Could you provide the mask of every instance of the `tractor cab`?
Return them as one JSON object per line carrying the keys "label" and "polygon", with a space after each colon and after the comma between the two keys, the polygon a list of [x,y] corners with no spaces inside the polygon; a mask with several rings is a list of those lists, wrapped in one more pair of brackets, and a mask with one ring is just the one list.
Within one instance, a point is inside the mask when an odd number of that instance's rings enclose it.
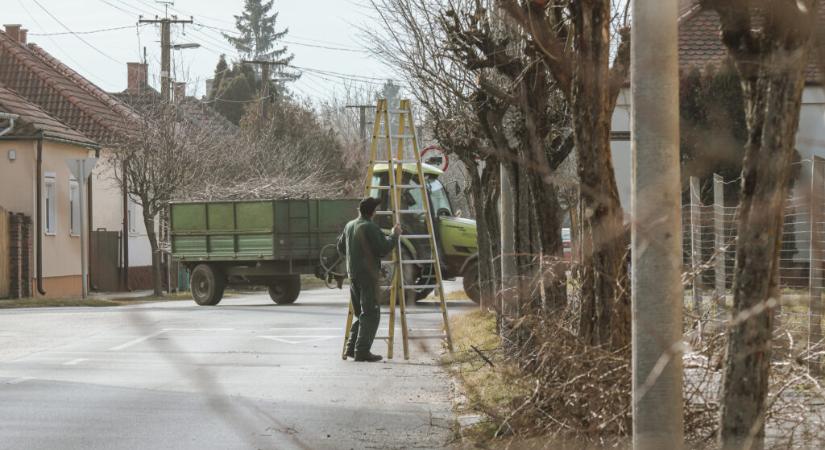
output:
{"label": "tractor cab", "polygon": [[[460,274],[467,260],[477,252],[476,221],[456,217],[446,188],[440,179],[444,172],[438,168],[428,164],[422,164],[433,221],[434,231],[442,262],[442,267],[444,278],[452,278]],[[428,234],[424,213],[405,213],[400,215],[400,219],[404,234]],[[401,190],[400,206],[401,210],[423,210],[427,207],[420,188],[406,188]],[[411,240],[403,244],[419,259],[429,258],[431,252],[427,241],[419,240]],[[389,186],[387,164],[375,164],[370,186]],[[400,185],[418,185],[419,181],[416,172],[415,164],[404,164],[402,168],[403,178],[395,181]],[[389,190],[373,188],[369,195],[381,200],[380,210],[389,210]],[[391,229],[392,216],[376,216],[375,221],[384,229]]]}

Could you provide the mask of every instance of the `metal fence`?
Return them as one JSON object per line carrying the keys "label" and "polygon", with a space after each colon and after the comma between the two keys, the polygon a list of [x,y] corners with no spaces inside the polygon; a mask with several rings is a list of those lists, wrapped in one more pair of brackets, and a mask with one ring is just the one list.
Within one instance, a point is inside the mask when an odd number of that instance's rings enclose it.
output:
{"label": "metal fence", "polygon": [[[796,163],[794,181],[785,205],[782,241],[779,263],[780,304],[776,318],[778,332],[788,334],[794,341],[794,347],[810,348],[810,344],[822,341],[822,300],[825,227],[825,161],[816,159]],[[690,178],[688,191],[683,194],[683,258],[685,269],[686,305],[693,323],[688,325],[702,330],[706,327],[723,326],[728,317],[732,301],[731,288],[734,276],[736,237],[738,210],[734,199],[725,199],[726,184],[739,183],[739,179],[726,182],[717,174],[702,186],[697,178]]]}

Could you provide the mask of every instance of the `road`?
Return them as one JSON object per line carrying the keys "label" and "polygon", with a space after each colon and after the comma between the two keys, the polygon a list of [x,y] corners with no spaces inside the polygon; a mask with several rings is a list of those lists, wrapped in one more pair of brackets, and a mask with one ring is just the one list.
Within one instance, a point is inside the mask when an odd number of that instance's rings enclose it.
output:
{"label": "road", "polygon": [[[343,361],[340,356],[346,308],[345,291],[306,290],[295,305],[275,306],[264,293],[225,299],[218,307],[198,307],[192,302],[169,302],[110,308],[65,308],[6,310],[0,313],[0,448],[31,449],[289,449],[440,448],[449,441],[452,419],[449,382],[435,360],[440,350],[440,342],[414,346],[410,361],[403,360],[399,338],[394,361],[372,364]],[[441,321],[433,306],[422,306],[434,312],[410,317],[412,333],[434,333]],[[472,308],[470,302],[451,302],[451,313]],[[377,341],[374,350],[386,356],[386,343]],[[387,335],[387,315],[383,315],[380,335]]]}

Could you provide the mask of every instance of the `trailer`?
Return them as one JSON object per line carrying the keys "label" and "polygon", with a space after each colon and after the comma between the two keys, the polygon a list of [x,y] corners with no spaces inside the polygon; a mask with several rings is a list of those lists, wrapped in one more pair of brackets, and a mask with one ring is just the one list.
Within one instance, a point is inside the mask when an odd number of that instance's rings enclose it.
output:
{"label": "trailer", "polygon": [[304,274],[316,274],[321,250],[329,244],[334,244],[346,223],[357,215],[358,199],[293,199],[285,200],[174,202],[170,205],[170,233],[172,254],[190,271],[190,283],[193,298],[197,304],[207,306],[216,305],[221,301],[226,286],[267,286],[271,299],[278,304],[289,304],[295,302],[299,295],[301,287],[300,276]]}

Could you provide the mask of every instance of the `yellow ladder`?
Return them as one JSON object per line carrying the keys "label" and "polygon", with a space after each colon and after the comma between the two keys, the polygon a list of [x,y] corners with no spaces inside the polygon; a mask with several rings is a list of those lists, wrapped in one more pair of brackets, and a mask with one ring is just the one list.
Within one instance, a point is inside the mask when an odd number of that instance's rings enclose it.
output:
{"label": "yellow ladder", "polygon": [[[376,216],[393,216],[393,223],[402,223],[401,218],[403,214],[423,214],[427,229],[427,234],[402,234],[392,254],[392,260],[386,263],[394,268],[390,287],[389,330],[387,337],[375,337],[387,340],[388,346],[387,359],[393,359],[396,311],[397,302],[400,316],[404,358],[409,360],[409,341],[423,339],[445,339],[449,352],[453,351],[439,255],[436,241],[431,208],[429,200],[410,100],[401,100],[398,110],[390,109],[387,100],[379,99],[377,104],[370,149],[370,158],[365,185],[365,196],[369,196],[371,192],[389,191],[389,210],[376,211]],[[406,290],[411,288],[432,289],[437,293],[443,322],[441,335],[410,335],[407,321]],[[405,285],[403,266],[408,264],[421,265],[432,264],[436,284],[428,285]],[[429,259],[404,259],[403,240],[426,240],[432,252]],[[419,189],[424,205],[424,210],[401,209],[401,193],[413,189]],[[378,186],[371,185],[376,164],[386,164],[388,185]],[[342,356],[345,360],[346,346],[355,314],[350,304],[346,325]],[[405,169],[413,168],[417,183],[403,184]],[[378,155],[385,150],[386,160],[379,160]],[[393,128],[397,126],[399,133],[393,134]],[[405,148],[411,149],[405,153]]]}

